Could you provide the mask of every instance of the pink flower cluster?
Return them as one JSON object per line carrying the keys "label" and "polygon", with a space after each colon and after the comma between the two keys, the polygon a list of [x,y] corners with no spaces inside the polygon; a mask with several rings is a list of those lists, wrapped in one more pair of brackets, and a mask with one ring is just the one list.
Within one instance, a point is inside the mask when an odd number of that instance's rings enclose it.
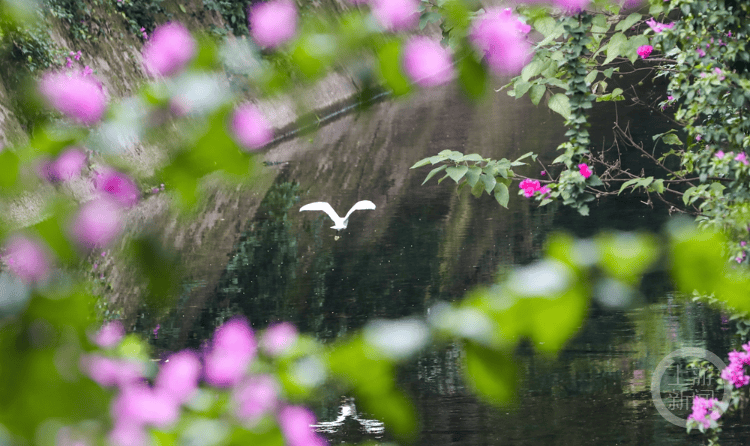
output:
{"label": "pink flower cluster", "polygon": [[503,9],[495,8],[488,10],[474,21],[469,32],[469,38],[473,45],[483,53],[487,62],[492,70],[500,75],[517,75],[530,60],[533,54],[532,46],[526,39],[526,35],[531,29],[530,25],[523,23],[509,8]]}
{"label": "pink flower cluster", "polygon": [[[152,386],[145,380],[143,364],[135,361],[97,354],[85,355],[81,361],[81,369],[95,381],[104,387],[117,387],[118,393],[112,403],[113,428],[109,435],[110,442],[117,446],[135,446],[148,444],[147,428],[152,427],[167,429],[173,427],[179,419],[182,405],[187,403],[197,391],[201,379],[213,386],[230,390],[234,415],[242,423],[253,424],[267,416],[275,417],[288,445],[326,445],[325,441],[310,428],[315,422],[314,414],[304,407],[285,405],[280,398],[280,386],[272,376],[247,373],[256,356],[258,344],[252,330],[244,318],[234,318],[217,329],[209,346],[202,356],[192,350],[184,350],[173,354],[161,363]],[[267,331],[260,344],[289,347],[296,340],[297,332],[291,324],[279,324]],[[104,326],[95,337],[95,342],[106,348],[116,347],[121,341],[124,331],[121,324],[116,321]]]}
{"label": "pink flower cluster", "polygon": [[698,396],[693,398],[692,413],[688,416],[688,420],[694,420],[707,428],[711,425],[711,420],[715,421],[721,417],[721,410],[716,406],[719,401],[715,398],[708,399]]}
{"label": "pink flower cluster", "polygon": [[49,72],[43,76],[39,83],[39,90],[50,105],[68,117],[84,125],[92,125],[100,121],[107,106],[107,101],[101,85],[93,76],[71,71],[72,72]]}
{"label": "pink flower cluster", "polygon": [[405,45],[403,51],[403,64],[406,75],[414,82],[423,87],[430,87],[444,84],[451,81],[455,75],[450,50],[442,45],[437,41],[425,36],[418,36],[410,39]]}
{"label": "pink flower cluster", "polygon": [[750,364],[750,342],[742,346],[745,352],[731,351],[729,355],[730,364],[721,372],[721,378],[731,383],[736,388],[742,387],[750,383],[750,376],[747,376],[744,372],[744,366]]}
{"label": "pink flower cluster", "polygon": [[272,141],[273,137],[273,131],[269,122],[256,106],[250,103],[246,103],[237,107],[232,116],[230,125],[231,131],[236,141],[247,150],[257,150]]}
{"label": "pink flower cluster", "polygon": [[588,165],[584,163],[578,165],[579,171],[582,176],[586,179],[588,179],[592,174],[593,173]]}
{"label": "pink flower cluster", "polygon": [[419,10],[420,4],[419,0],[371,0],[372,13],[378,23],[386,30],[395,32],[408,30],[416,26],[419,20]]}
{"label": "pink flower cluster", "polygon": [[51,182],[64,182],[79,176],[87,161],[87,154],[81,149],[76,147],[72,147],[62,151],[54,161],[42,161],[39,167],[39,175],[43,178]]}
{"label": "pink flower cluster", "polygon": [[647,58],[651,54],[653,50],[653,46],[649,45],[643,45],[638,47],[637,52],[637,53],[640,57],[644,59]]}
{"label": "pink flower cluster", "polygon": [[197,51],[197,45],[190,33],[183,25],[177,22],[171,22],[160,26],[155,29],[151,39],[143,48],[142,53],[144,67],[149,74],[156,76],[170,76],[179,72],[191,61]]}
{"label": "pink flower cluster", "polygon": [[665,30],[673,28],[675,24],[674,22],[669,24],[665,24],[663,23],[657,22],[652,18],[648,20],[647,19],[646,24],[656,33],[660,33]]}
{"label": "pink flower cluster", "polygon": [[249,12],[249,22],[250,32],[255,42],[262,47],[269,48],[274,48],[278,47],[292,39],[296,33],[297,23],[297,11],[294,2],[290,0],[274,0],[262,3],[256,3]]}
{"label": "pink flower cluster", "polygon": [[5,252],[3,259],[13,273],[24,282],[28,284],[33,284],[43,282],[49,275],[51,267],[50,262],[50,254],[43,243],[24,236],[13,236],[4,244]]}
{"label": "pink flower cluster", "polygon": [[523,195],[528,198],[532,197],[537,193],[542,196],[543,196],[551,192],[547,186],[542,186],[538,180],[525,179],[519,184],[519,188],[523,191]]}

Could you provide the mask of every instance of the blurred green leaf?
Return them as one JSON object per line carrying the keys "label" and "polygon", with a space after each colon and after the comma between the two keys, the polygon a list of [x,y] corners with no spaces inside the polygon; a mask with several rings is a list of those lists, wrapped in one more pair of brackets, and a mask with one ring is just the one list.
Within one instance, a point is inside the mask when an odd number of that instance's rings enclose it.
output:
{"label": "blurred green leaf", "polygon": [[399,40],[390,40],[378,49],[377,54],[379,62],[380,72],[382,77],[388,86],[396,96],[405,95],[411,91],[410,83],[403,73],[401,68],[402,44]]}
{"label": "blurred green leaf", "polygon": [[705,230],[700,230],[685,222],[675,221],[670,228],[671,244],[670,242],[672,276],[680,290],[687,294],[691,294],[695,290],[703,294],[709,295],[713,293],[726,274],[727,270],[727,261],[721,250],[727,243],[726,239],[721,233]]}
{"label": "blurred green leaf", "polygon": [[464,347],[465,375],[466,382],[470,385],[481,399],[490,403],[497,405],[507,404],[513,399],[517,385],[517,370],[509,352],[497,351],[473,342],[466,342]]}
{"label": "blurred green leaf", "polygon": [[595,240],[599,251],[600,265],[606,273],[631,285],[637,284],[643,275],[659,257],[658,241],[653,235],[642,233],[605,233],[597,235]]}
{"label": "blurred green leaf", "polygon": [[1,149],[0,156],[0,188],[4,188],[6,189],[12,187],[15,183],[18,177],[19,171],[19,159],[17,155],[8,149],[3,150]]}
{"label": "blurred green leaf", "polygon": [[477,100],[483,98],[487,92],[488,86],[488,75],[485,67],[479,62],[475,58],[472,53],[467,53],[461,58],[457,59],[459,80],[463,90],[470,99]]}

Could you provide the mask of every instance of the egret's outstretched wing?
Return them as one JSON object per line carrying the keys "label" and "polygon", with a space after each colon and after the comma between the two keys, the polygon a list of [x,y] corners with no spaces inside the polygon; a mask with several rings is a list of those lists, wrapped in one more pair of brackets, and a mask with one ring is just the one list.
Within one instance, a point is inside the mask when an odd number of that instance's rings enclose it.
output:
{"label": "egret's outstretched wing", "polygon": [[301,207],[299,211],[322,211],[326,213],[332,219],[334,223],[336,223],[341,220],[338,215],[330,205],[329,203],[325,202],[313,202],[315,203],[310,203]]}
{"label": "egret's outstretched wing", "polygon": [[348,212],[344,218],[345,222],[353,212],[357,210],[373,210],[377,208],[374,203],[368,200],[363,200],[354,204]]}

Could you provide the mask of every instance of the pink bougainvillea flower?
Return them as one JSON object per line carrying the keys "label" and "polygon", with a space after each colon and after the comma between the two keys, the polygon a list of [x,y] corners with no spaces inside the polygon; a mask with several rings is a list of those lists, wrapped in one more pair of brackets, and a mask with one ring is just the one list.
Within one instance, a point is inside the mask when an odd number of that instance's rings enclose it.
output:
{"label": "pink bougainvillea flower", "polygon": [[577,13],[585,9],[585,8],[590,2],[590,0],[553,0],[554,4],[570,13]]}
{"label": "pink bougainvillea flower", "polygon": [[715,155],[718,159],[723,159],[725,155],[725,153],[721,150],[720,150],[716,152]]}
{"label": "pink bougainvillea flower", "polygon": [[644,59],[648,57],[650,57],[649,56],[653,50],[653,46],[649,45],[643,45],[638,47],[637,52],[637,53],[640,57]]}
{"label": "pink bougainvillea flower", "polygon": [[140,192],[134,181],[126,174],[108,168],[104,168],[96,174],[95,183],[96,188],[124,207],[131,207],[137,203],[140,197]]}
{"label": "pink bougainvillea flower", "polygon": [[[707,54],[702,49],[698,48],[696,48],[696,51],[700,57],[703,57]],[[700,77],[705,77],[705,73],[701,73],[702,76]]]}
{"label": "pink bougainvillea flower", "polygon": [[249,12],[249,23],[251,36],[259,46],[267,48],[275,48],[291,40],[295,36],[297,25],[297,10],[293,1],[289,0],[273,0],[263,3],[255,3]]}
{"label": "pink bougainvillea flower", "polygon": [[424,36],[418,36],[410,39],[403,48],[403,62],[404,70],[409,78],[422,87],[430,87],[444,84],[451,81],[455,74],[452,63],[451,54],[449,49],[442,46],[439,42]]}
{"label": "pink bougainvillea flower", "polygon": [[252,104],[246,103],[237,107],[234,111],[231,122],[231,130],[236,141],[247,150],[256,150],[272,141],[273,137],[273,131],[270,124],[263,114]]}
{"label": "pink bougainvillea flower", "polygon": [[588,179],[592,174],[592,172],[590,168],[587,164],[583,163],[578,165],[579,171],[584,178]]}
{"label": "pink bougainvillea flower", "polygon": [[29,284],[42,282],[48,277],[51,269],[50,256],[47,250],[42,243],[23,236],[14,236],[5,243],[5,252],[4,259],[13,273],[24,282]]}
{"label": "pink bougainvillea flower", "polygon": [[183,25],[177,22],[170,22],[155,28],[151,39],[144,47],[142,52],[144,67],[149,75],[170,76],[181,71],[194,56],[197,50],[197,45],[190,33]]}
{"label": "pink bougainvillea flower", "polygon": [[525,179],[519,183],[519,188],[523,190],[523,193],[526,198],[532,197],[535,193],[541,189],[540,182],[537,180]]}
{"label": "pink bougainvillea flower", "polygon": [[263,351],[272,356],[280,355],[289,350],[296,342],[299,335],[296,327],[292,323],[286,322],[270,325],[264,332],[260,342],[261,347]]}
{"label": "pink bougainvillea flower", "polygon": [[207,383],[218,387],[228,387],[236,384],[242,380],[249,365],[257,353],[257,343],[252,330],[244,318],[234,318],[217,329],[214,335],[210,348],[206,353],[204,359],[204,376]]}
{"label": "pink bougainvillea flower", "polygon": [[279,392],[279,386],[273,377],[266,375],[260,375],[251,377],[239,384],[232,395],[236,405],[235,413],[238,418],[252,423],[258,420],[262,416],[275,410],[278,402]]}
{"label": "pink bougainvillea flower", "polygon": [[311,426],[316,423],[315,415],[309,409],[299,406],[287,406],[280,410],[278,414],[278,422],[285,439],[285,444],[292,446],[323,446],[327,443],[315,432]]}
{"label": "pink bougainvillea flower", "polygon": [[646,24],[656,33],[660,33],[665,30],[673,28],[675,24],[674,22],[669,24],[665,24],[663,23],[657,22],[652,18],[648,20],[647,19]]}
{"label": "pink bougainvillea flower", "polygon": [[722,70],[720,68],[716,67],[713,70],[714,74],[716,74],[717,75],[719,80],[724,80],[725,78],[726,77],[722,74]]}
{"label": "pink bougainvillea flower", "polygon": [[67,116],[85,125],[91,125],[100,121],[107,106],[107,100],[98,81],[92,76],[84,76],[80,73],[72,72],[67,73],[59,72],[51,72],[44,75],[40,81],[39,86],[40,91],[50,105]]}
{"label": "pink bougainvillea flower", "polygon": [[114,320],[103,325],[99,330],[94,337],[94,342],[100,347],[106,349],[110,349],[117,346],[125,335],[125,330],[122,322],[118,320]]}
{"label": "pink bougainvillea flower", "polygon": [[747,158],[747,156],[744,152],[740,152],[734,159],[735,160],[741,162],[745,165],[746,165],[750,164],[750,163]]}
{"label": "pink bougainvillea flower", "polygon": [[122,229],[122,215],[121,206],[117,202],[105,197],[100,197],[82,205],[73,220],[70,228],[70,232],[75,241],[80,245],[86,248],[92,249],[96,247],[103,247],[109,245],[120,233]]}
{"label": "pink bougainvillea flower", "polygon": [[688,417],[689,421],[691,419],[696,421],[706,428],[710,427],[710,421],[705,416],[709,416],[711,420],[718,420],[721,415],[720,409],[716,405],[719,401],[715,398],[707,399],[696,395],[693,400],[692,409],[692,413]]}
{"label": "pink bougainvillea flower", "polygon": [[419,8],[420,4],[419,0],[371,0],[372,13],[379,25],[386,30],[395,32],[407,30],[415,27],[419,20]]}
{"label": "pink bougainvillea flower", "polygon": [[140,381],[144,378],[145,368],[143,364],[139,362],[123,359],[113,358],[95,354],[81,356],[80,369],[93,380],[103,387],[126,386],[136,382]]}
{"label": "pink bougainvillea flower", "polygon": [[501,9],[494,8],[487,11],[476,19],[472,25],[469,36],[472,43],[483,53],[488,64],[495,73],[502,75],[517,75],[532,57],[532,46],[524,36],[530,31],[530,26],[520,21],[509,8]]}
{"label": "pink bougainvillea flower", "polygon": [[187,350],[183,350],[168,357],[166,361],[162,364],[155,380],[155,388],[170,395],[179,402],[183,403],[189,400],[196,390],[201,374],[201,364],[198,355],[194,352]]}
{"label": "pink bougainvillea flower", "polygon": [[121,391],[112,402],[111,411],[113,417],[117,422],[132,423],[136,425],[150,425],[165,428],[174,424],[179,417],[179,402],[167,393],[158,391],[141,382],[121,387]]}

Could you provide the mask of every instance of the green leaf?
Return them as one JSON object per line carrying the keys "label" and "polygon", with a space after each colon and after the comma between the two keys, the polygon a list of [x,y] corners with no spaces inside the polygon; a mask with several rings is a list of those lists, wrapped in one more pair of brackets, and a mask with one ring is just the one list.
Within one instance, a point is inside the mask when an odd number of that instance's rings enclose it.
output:
{"label": "green leaf", "polygon": [[471,194],[476,198],[480,198],[485,188],[484,183],[480,181],[478,181],[473,185],[471,190]]}
{"label": "green leaf", "polygon": [[641,14],[636,13],[632,13],[626,18],[618,23],[615,28],[616,31],[625,31],[632,27],[632,26],[642,18]]}
{"label": "green leaf", "polygon": [[537,20],[533,22],[533,27],[543,35],[547,37],[553,34],[557,27],[557,23],[555,19],[548,16],[546,16]]}
{"label": "green leaf", "polygon": [[477,166],[473,166],[469,168],[466,174],[467,181],[469,186],[473,187],[478,184],[479,178],[482,172],[481,168]]}
{"label": "green leaf", "polygon": [[451,179],[458,183],[469,170],[467,166],[463,165],[459,166],[453,166],[446,168],[446,172]]}
{"label": "green leaf", "polygon": [[528,82],[532,78],[538,75],[541,71],[543,66],[543,62],[539,60],[533,60],[528,64],[524,67],[521,73],[521,79]]}
{"label": "green leaf", "polygon": [[683,145],[682,141],[680,140],[678,136],[673,133],[667,133],[662,137],[663,142],[669,145]]}
{"label": "green leaf", "polygon": [[479,177],[484,184],[486,193],[491,194],[495,187],[497,183],[497,182],[493,176],[485,174],[483,174]]}
{"label": "green leaf", "polygon": [[585,77],[585,81],[587,84],[591,84],[596,78],[598,74],[598,72],[597,70],[593,70]]}
{"label": "green leaf", "polygon": [[529,94],[531,101],[534,105],[538,105],[543,96],[546,91],[546,86],[543,84],[536,84],[531,87]]}
{"label": "green leaf", "polygon": [[460,158],[458,161],[468,161],[477,162],[485,160],[483,159],[481,155],[477,154],[467,154]]}
{"label": "green leaf", "polygon": [[509,199],[509,193],[508,188],[505,184],[501,182],[497,182],[497,183],[494,189],[494,196],[498,203],[502,206],[506,208],[508,207]]}
{"label": "green leaf", "polygon": [[514,86],[514,94],[515,98],[519,98],[523,96],[529,89],[531,87],[531,83],[528,82],[523,80],[516,80],[516,82]]}
{"label": "green leaf", "polygon": [[426,177],[422,184],[423,185],[436,174],[444,170],[449,166],[446,165],[442,165],[438,167],[431,170]]}
{"label": "green leaf", "polygon": [[513,398],[517,384],[517,370],[509,353],[495,350],[485,347],[474,342],[466,342],[464,359],[465,363],[464,372],[467,384],[471,386],[480,398],[492,404],[500,405],[509,403]]}
{"label": "green leaf", "polygon": [[601,233],[595,239],[599,254],[599,263],[603,271],[613,277],[631,285],[636,285],[640,280],[642,276],[659,257],[659,249],[658,240],[650,234],[626,233]]}
{"label": "green leaf", "polygon": [[570,119],[571,115],[571,110],[569,100],[565,94],[561,93],[556,93],[549,99],[548,104],[549,108],[562,116],[567,119]]}
{"label": "green leaf", "polygon": [[621,55],[624,48],[627,43],[627,37],[621,32],[616,33],[618,34],[614,34],[607,44],[607,51],[606,49],[607,56],[603,64],[604,65],[608,64],[617,57]]}
{"label": "green leaf", "polygon": [[630,61],[632,63],[639,57],[637,51],[640,46],[647,45],[650,43],[647,37],[643,35],[638,35],[630,38],[627,45],[623,50],[623,55],[627,57]]}
{"label": "green leaf", "polygon": [[428,164],[432,164],[430,158],[426,158],[416,162],[412,167],[411,165],[410,169],[413,169],[424,166]]}

